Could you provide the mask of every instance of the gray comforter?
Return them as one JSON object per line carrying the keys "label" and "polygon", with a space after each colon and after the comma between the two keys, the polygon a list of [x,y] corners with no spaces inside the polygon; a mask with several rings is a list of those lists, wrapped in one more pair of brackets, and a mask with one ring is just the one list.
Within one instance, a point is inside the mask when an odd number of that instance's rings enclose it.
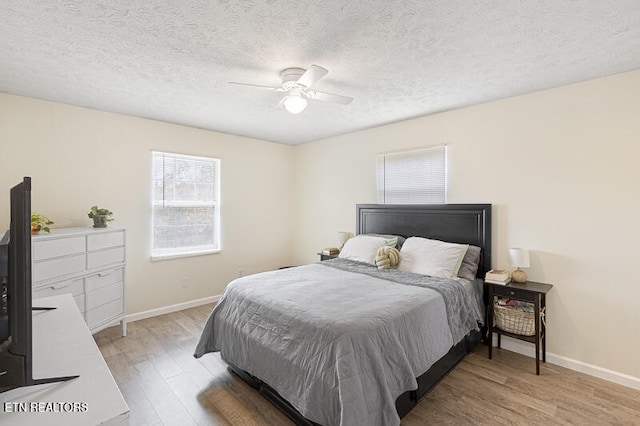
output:
{"label": "gray comforter", "polygon": [[395,408],[395,400],[403,392],[417,388],[416,378],[427,370],[482,319],[479,292],[469,281],[447,280],[390,270],[379,271],[374,267],[340,259],[244,277],[230,283],[207,322],[195,352],[196,357],[218,350],[223,358],[267,383],[309,419],[324,425],[398,425],[400,421]]}

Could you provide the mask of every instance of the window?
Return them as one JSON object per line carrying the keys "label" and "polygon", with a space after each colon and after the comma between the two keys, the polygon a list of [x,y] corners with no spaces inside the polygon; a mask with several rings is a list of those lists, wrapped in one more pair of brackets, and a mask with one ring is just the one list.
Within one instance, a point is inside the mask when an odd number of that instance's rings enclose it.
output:
{"label": "window", "polygon": [[219,203],[220,159],[191,156],[153,151],[152,156],[153,203],[152,248],[152,259],[202,254],[220,251],[220,207]]}
{"label": "window", "polygon": [[381,154],[377,155],[377,192],[378,203],[385,204],[446,204],[446,173],[447,154],[446,145],[438,146],[407,151]]}

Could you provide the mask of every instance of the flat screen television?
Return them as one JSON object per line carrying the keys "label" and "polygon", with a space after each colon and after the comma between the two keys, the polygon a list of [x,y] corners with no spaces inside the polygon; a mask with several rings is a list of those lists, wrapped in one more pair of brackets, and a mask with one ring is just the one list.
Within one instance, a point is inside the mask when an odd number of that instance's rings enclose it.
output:
{"label": "flat screen television", "polygon": [[32,372],[32,310],[31,245],[31,178],[25,177],[22,182],[10,190],[10,228],[0,241],[0,393],[20,387],[68,380],[79,376],[34,379]]}

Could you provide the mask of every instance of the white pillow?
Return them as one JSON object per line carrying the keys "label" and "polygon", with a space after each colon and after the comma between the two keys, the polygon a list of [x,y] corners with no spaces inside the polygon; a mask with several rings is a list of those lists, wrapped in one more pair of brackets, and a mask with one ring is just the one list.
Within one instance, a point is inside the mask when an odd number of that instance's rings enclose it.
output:
{"label": "white pillow", "polygon": [[399,270],[438,277],[449,278],[456,277],[461,264],[469,245],[450,243],[418,237],[411,237],[405,241],[400,252],[401,258],[398,268]]}
{"label": "white pillow", "polygon": [[375,260],[376,254],[379,248],[389,245],[390,243],[387,238],[365,235],[360,235],[349,239],[344,245],[339,254],[339,257],[351,260],[368,263],[375,265]]}

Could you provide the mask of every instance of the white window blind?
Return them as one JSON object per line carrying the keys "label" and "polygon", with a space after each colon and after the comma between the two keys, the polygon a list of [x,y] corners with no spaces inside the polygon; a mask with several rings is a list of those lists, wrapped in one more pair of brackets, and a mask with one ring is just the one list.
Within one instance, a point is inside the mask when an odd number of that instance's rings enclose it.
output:
{"label": "white window blind", "polygon": [[220,159],[198,157],[154,151],[152,155],[153,207],[152,245],[152,258],[194,255],[220,251],[220,218],[219,196],[220,178]]}
{"label": "white window blind", "polygon": [[377,193],[378,203],[385,204],[446,204],[446,165],[447,161],[446,154],[446,144],[438,146],[401,152],[387,153],[377,155]]}

